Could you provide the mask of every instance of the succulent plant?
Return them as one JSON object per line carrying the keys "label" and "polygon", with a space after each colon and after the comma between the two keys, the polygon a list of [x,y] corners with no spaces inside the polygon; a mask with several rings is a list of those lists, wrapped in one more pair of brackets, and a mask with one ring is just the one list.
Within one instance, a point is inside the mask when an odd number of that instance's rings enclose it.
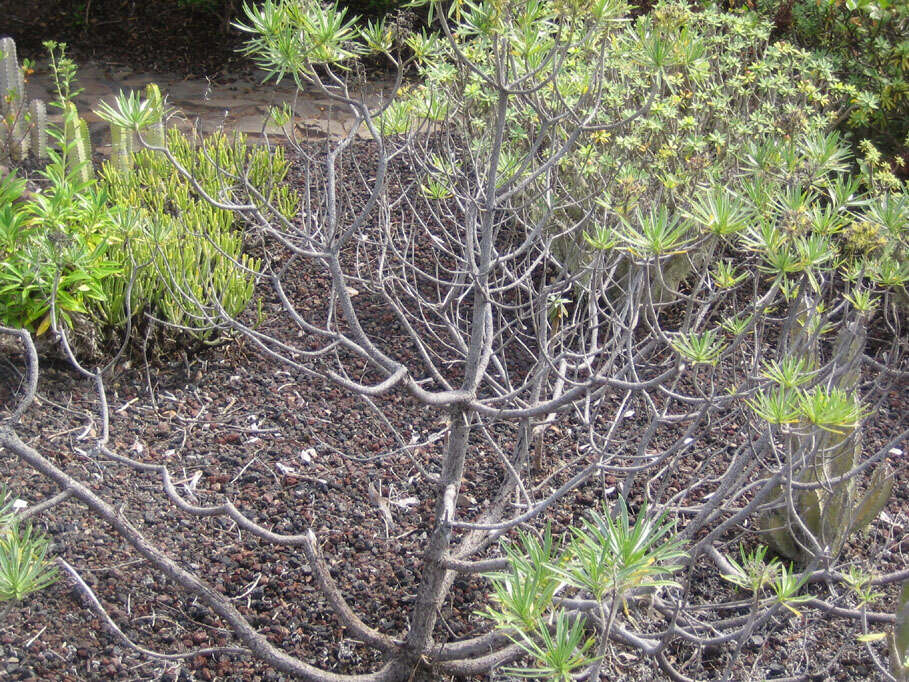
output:
{"label": "succulent plant", "polygon": [[[861,426],[857,423],[849,424],[850,419],[834,426],[822,422],[808,423],[790,436],[788,446],[792,460],[799,459],[798,453],[807,453],[808,462],[795,477],[802,483],[824,484],[811,490],[792,490],[793,506],[805,528],[825,551],[834,557],[838,555],[851,534],[869,525],[885,506],[893,489],[893,475],[886,463],[882,463],[874,470],[864,495],[859,492],[855,476],[841,479],[857,466],[861,449]],[[783,491],[779,490],[776,501],[777,507],[761,516],[761,525],[769,544],[781,555],[800,561],[809,558],[809,543],[804,531],[790,515]],[[866,334],[864,320],[860,317],[842,325],[833,355],[842,358],[843,370],[839,377],[839,387],[826,393],[852,399],[858,379],[858,366],[864,351]],[[806,343],[807,334],[802,333],[792,339],[791,349],[797,349],[811,366],[816,355],[813,343]],[[817,314],[813,311],[806,316]]]}
{"label": "succulent plant", "polygon": [[146,87],[145,93],[146,97],[155,113],[155,120],[150,125],[144,135],[147,142],[153,146],[164,146],[165,142],[165,120],[164,101],[159,88],[155,83],[149,83]]}
{"label": "succulent plant", "polygon": [[112,157],[119,172],[127,174],[130,172],[133,166],[133,158],[135,150],[135,142],[133,132],[126,127],[111,123],[111,133]]}
{"label": "succulent plant", "polygon": [[69,101],[64,108],[64,144],[67,150],[67,161],[69,166],[84,182],[88,182],[93,176],[93,170],[91,160],[91,147],[87,124],[84,119],[80,118],[76,106]]}
{"label": "succulent plant", "polygon": [[12,38],[7,37],[0,39],[0,117],[0,159],[9,158],[15,161],[22,161],[31,149],[35,156],[40,159],[47,158],[47,123],[45,105],[41,100],[28,101],[25,89],[24,72],[18,62],[16,46]]}
{"label": "succulent plant", "polygon": [[0,42],[0,113],[2,113],[2,126],[0,126],[0,134],[4,148],[0,157],[9,158],[15,161],[21,160],[27,151],[27,140],[24,140],[25,134],[22,108],[24,97],[24,85],[18,61],[15,43],[11,38],[2,38]]}
{"label": "succulent plant", "polygon": [[[163,98],[157,85],[151,82],[145,89],[146,100],[142,101],[132,92],[127,97],[127,101],[147,114],[151,111],[140,128],[145,141],[150,145],[158,147],[165,145],[164,107]],[[117,170],[126,174],[130,173],[134,165],[134,157],[139,148],[139,142],[133,125],[117,116],[101,116],[109,121],[111,132],[112,154]],[[101,112],[105,110],[102,103]]]}
{"label": "succulent plant", "polygon": [[39,159],[46,159],[48,146],[47,143],[47,125],[46,106],[43,100],[38,99],[30,100],[29,107],[29,111],[31,122],[31,150],[35,157]]}
{"label": "succulent plant", "polygon": [[21,101],[23,96],[21,74],[17,57],[16,45],[12,38],[7,37],[0,39],[0,108],[4,114],[8,113],[15,98]]}

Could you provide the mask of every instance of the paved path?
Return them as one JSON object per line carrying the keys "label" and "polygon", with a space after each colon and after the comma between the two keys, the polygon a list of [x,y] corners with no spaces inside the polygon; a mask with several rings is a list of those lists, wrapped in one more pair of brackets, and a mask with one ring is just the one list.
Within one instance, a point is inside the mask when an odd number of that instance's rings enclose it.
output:
{"label": "paved path", "polygon": [[[149,82],[156,82],[173,113],[168,123],[187,130],[198,120],[205,133],[220,129],[245,132],[253,141],[261,138],[270,107],[282,103],[292,104],[295,115],[295,124],[300,135],[308,139],[347,134],[352,121],[351,115],[312,87],[298,94],[294,86],[283,83],[276,87],[272,82],[265,84],[251,76],[226,76],[214,81],[204,78],[186,77],[165,73],[141,73],[123,69],[111,69],[90,61],[79,66],[77,85],[83,91],[74,99],[81,115],[88,123],[95,151],[106,155],[110,150],[109,126],[93,112],[100,100],[111,102],[120,90],[137,90],[141,93]],[[53,100],[53,81],[46,67],[31,75],[27,87],[30,98],[40,97],[47,103]],[[390,87],[392,81],[374,81],[365,86],[367,98],[376,101],[382,91]],[[268,135],[280,135],[281,131],[272,125],[264,128]],[[49,107],[49,119],[60,121],[55,108]]]}

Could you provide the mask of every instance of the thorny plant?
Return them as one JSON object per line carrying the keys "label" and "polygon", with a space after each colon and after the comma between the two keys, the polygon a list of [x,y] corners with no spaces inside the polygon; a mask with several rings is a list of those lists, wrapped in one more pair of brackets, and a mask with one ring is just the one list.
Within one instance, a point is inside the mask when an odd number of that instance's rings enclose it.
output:
{"label": "thorny plant", "polygon": [[[905,379],[901,298],[906,279],[881,277],[885,264],[905,249],[905,223],[894,223],[885,248],[860,254],[841,252],[830,236],[857,219],[881,222],[865,207],[887,201],[848,179],[837,146],[766,131],[742,151],[730,205],[715,186],[676,207],[639,211],[602,200],[596,210],[574,211],[597,197],[595,186],[576,183],[576,152],[585,136],[634,128],[652,100],[675,89],[676,60],[698,61],[671,48],[662,33],[631,24],[620,35],[633,65],[648,64],[628,102],[617,102],[608,87],[616,65],[606,60],[625,6],[616,2],[464,2],[432,7],[442,35],[400,33],[391,25],[372,25],[360,32],[338,8],[309,2],[270,0],[245,10],[250,52],[272,76],[287,75],[318,90],[355,118],[350,134],[325,142],[323,155],[289,137],[303,168],[302,210],[291,220],[244,176],[245,196],[214,196],[192,185],[209,204],[241,214],[264,245],[261,282],[271,285],[287,322],[316,347],[276,338],[221,310],[208,323],[240,334],[302,381],[327,379],[378,411],[391,393],[441,415],[439,433],[409,433],[384,418],[392,438],[411,453],[415,443],[444,443],[418,472],[431,485],[434,509],[405,630],[388,633],[358,616],[322,557],[314,530],[285,535],[257,523],[228,500],[208,506],[184,495],[167,466],[125,455],[112,448],[103,367],[89,371],[70,358],[96,389],[101,421],[91,458],[161,478],[164,494],[182,513],[201,519],[222,515],[259,540],[299,548],[346,634],[382,654],[383,662],[370,672],[343,674],[323,670],[281,649],[257,630],[232,601],[149,540],[128,519],[133,510],[116,508],[53,457],[17,435],[18,420],[35,402],[38,362],[28,333],[6,329],[25,347],[28,373],[21,399],[0,429],[0,446],[62,489],[58,497],[83,503],[152,566],[214,612],[237,639],[232,653],[255,656],[286,674],[317,682],[409,681],[420,671],[440,675],[478,675],[522,659],[520,670],[560,679],[609,667],[609,646],[631,649],[675,680],[734,675],[747,635],[805,609],[856,622],[893,623],[893,616],[838,602],[839,554],[812,532],[796,497],[857,480],[907,439],[899,432],[875,452],[861,452],[831,479],[817,475],[827,432],[859,430],[895,381]],[[731,565],[721,549],[730,538],[770,511],[779,512],[807,559],[759,580],[774,596],[745,602],[698,590],[695,578],[713,570],[730,577],[756,568]],[[440,614],[457,576],[493,572],[492,631],[460,640],[440,626]],[[398,104],[404,69],[419,61],[447,71],[452,83],[479,87],[489,106],[468,111],[425,97],[420,112]],[[550,508],[568,502],[582,485],[607,504],[577,528],[563,561],[548,538],[529,539]],[[871,318],[840,296],[843,272],[878,296],[874,323],[888,330],[889,343],[855,352],[826,340],[834,330],[866,328]],[[383,52],[399,76],[385,100],[367,103],[345,80],[351,59],[367,51]],[[284,275],[307,264],[322,269],[331,284],[324,315],[308,318],[285,286]],[[480,451],[501,462],[498,487],[467,513],[456,503]],[[735,285],[717,286],[702,254],[732,260],[748,277]],[[366,300],[382,303],[395,322],[379,337],[365,331],[362,314]],[[579,51],[589,58],[584,83],[559,91]],[[557,247],[564,236],[592,249],[569,268]],[[674,296],[663,298],[665,269],[687,262]],[[126,102],[107,111],[108,118],[141,134]],[[483,557],[502,535],[523,528],[520,543]],[[869,377],[840,395],[838,378],[858,368]],[[168,148],[143,141],[191,180],[193,175]],[[112,622],[73,566],[65,570],[108,621]],[[525,145],[505,144],[514,117],[522,121]],[[873,577],[875,587],[901,581],[906,571]],[[550,435],[557,427],[563,435],[559,462]],[[411,354],[388,342],[392,335],[408,340]],[[723,671],[697,653],[718,652]],[[686,35],[685,17],[672,15],[670,24]],[[624,112],[618,121],[601,118],[616,107]],[[558,602],[553,618],[538,607]],[[483,38],[481,58],[469,41]],[[808,662],[792,674],[813,675]]]}
{"label": "thorny plant", "polygon": [[2,37],[0,41],[0,162],[22,162],[30,150],[37,159],[45,159],[47,150],[46,129],[47,123],[45,103],[41,100],[29,100],[25,86],[27,78],[33,71],[33,63],[26,59],[19,65],[15,43],[11,37]]}

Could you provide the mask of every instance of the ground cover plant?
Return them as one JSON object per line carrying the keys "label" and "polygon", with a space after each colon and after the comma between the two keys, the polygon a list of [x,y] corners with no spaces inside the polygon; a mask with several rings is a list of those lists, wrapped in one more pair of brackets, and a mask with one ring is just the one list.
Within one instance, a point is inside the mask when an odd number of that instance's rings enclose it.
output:
{"label": "ground cover plant", "polygon": [[[92,410],[66,456],[28,426],[38,406],[38,360],[28,331],[1,329],[21,346],[21,381],[0,429],[3,452],[54,492],[19,516],[48,515],[77,502],[153,574],[179,586],[223,642],[170,655],[148,650],[120,627],[79,567],[61,558],[58,565],[122,644],[157,658],[255,657],[279,672],[309,680],[387,680],[492,675],[558,679],[614,677],[630,667],[645,679],[732,679],[823,675],[838,658],[788,660],[779,675],[750,652],[755,637],[841,620],[878,675],[904,676],[905,607],[895,594],[908,572],[897,556],[853,550],[861,532],[879,516],[904,470],[905,430],[874,431],[876,416],[904,380],[907,193],[868,146],[857,161],[824,127],[842,114],[827,95],[842,88],[820,67],[798,72],[801,53],[768,53],[764,23],[715,17],[704,32],[684,5],[658,5],[654,15],[630,23],[624,3],[468,3],[432,8],[442,35],[410,33],[383,21],[358,29],[335,7],[277,1],[245,9],[250,53],[266,70],[316,87],[355,114],[358,124],[346,138],[312,144],[290,137],[300,209],[288,211],[288,195],[253,182],[253,171],[218,159],[207,186],[177,140],[155,139],[149,105],[125,95],[102,114],[145,147],[131,172],[166,161],[207,205],[242,217],[263,294],[262,315],[244,314],[216,298],[191,312],[206,330],[232,333],[269,361],[270,392],[286,391],[305,441],[271,442],[279,477],[258,476],[251,496],[240,483],[274,429],[255,423],[244,446],[256,454],[232,476],[206,470],[184,447],[208,406],[199,396],[180,443],[164,451],[131,430],[123,407],[111,410],[112,364],[93,368],[68,355],[93,395],[81,403]],[[274,631],[267,613],[314,600],[357,643],[342,672],[288,632]],[[722,89],[752,66],[773,76],[753,101],[741,100],[720,145],[708,136],[725,124],[697,108],[690,139],[660,107],[684,106],[700,86]],[[390,96],[376,109],[351,96],[348,84],[360,77],[357,56],[380,52],[400,70],[418,63],[432,87]],[[203,543],[184,555],[167,549],[169,539],[214,530],[257,575],[241,590],[217,568],[220,548]],[[375,509],[373,531],[341,542],[332,533],[355,512],[333,519],[331,497],[348,495],[355,507]],[[371,571],[405,575],[391,611],[355,584]],[[124,498],[115,482],[133,481],[163,514],[163,525]],[[305,471],[330,456],[348,475],[343,486]],[[805,120],[764,122],[765,98]],[[288,574],[306,575],[306,593],[281,594]],[[251,608],[251,596],[273,579],[266,613]],[[52,297],[49,327],[65,340]],[[357,468],[377,475],[346,489]],[[603,145],[587,175],[588,144]],[[705,152],[702,167],[677,154]],[[342,404],[341,394],[356,396],[358,409]],[[642,186],[628,192],[623,170]],[[722,64],[735,73],[710,81]],[[636,162],[651,142],[658,153]],[[367,552],[380,567],[355,559]]]}
{"label": "ground cover plant", "polygon": [[[13,171],[2,178],[3,209],[0,220],[2,268],[0,272],[0,323],[31,330],[40,338],[55,324],[70,331],[78,348],[96,355],[104,338],[131,335],[134,321],[138,330],[149,331],[148,318],[163,322],[169,329],[206,343],[218,341],[199,311],[215,299],[232,315],[242,312],[251,300],[256,261],[243,253],[244,242],[235,214],[202,201],[192,184],[162,157],[138,149],[134,134],[122,126],[112,125],[112,157],[95,172],[87,125],[72,102],[77,85],[75,65],[65,54],[65,46],[49,41],[50,64],[56,79],[57,100],[51,104],[62,111],[63,124],[43,129],[58,143],[51,150],[41,146],[39,155],[51,159],[39,172],[43,186],[26,195],[24,182]],[[166,113],[160,92],[152,83],[142,97],[131,95],[130,104],[146,114],[146,133],[152,143],[167,143],[178,163],[192,170],[201,191],[229,198],[235,183],[220,173],[247,173],[247,180],[264,189],[288,216],[296,210],[288,189],[279,185],[289,167],[280,149],[271,153],[250,147],[241,134],[230,139],[223,134],[193,137],[166,127]],[[7,39],[8,52],[15,56],[15,46]]]}

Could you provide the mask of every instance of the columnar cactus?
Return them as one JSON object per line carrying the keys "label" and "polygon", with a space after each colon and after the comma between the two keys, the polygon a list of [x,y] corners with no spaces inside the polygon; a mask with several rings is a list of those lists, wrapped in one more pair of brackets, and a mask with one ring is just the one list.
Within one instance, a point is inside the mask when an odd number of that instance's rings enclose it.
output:
{"label": "columnar cactus", "polygon": [[155,113],[154,122],[150,125],[144,136],[148,144],[155,146],[164,146],[165,142],[165,116],[163,99],[159,87],[154,83],[150,83],[146,86],[145,95]]}
{"label": "columnar cactus", "polygon": [[0,126],[0,135],[5,148],[0,156],[10,158],[15,161],[21,160],[27,151],[22,107],[24,102],[24,83],[18,61],[15,43],[11,38],[2,38],[0,42],[0,113],[2,113],[2,126]]}
{"label": "columnar cactus", "polygon": [[[838,555],[851,534],[869,525],[888,502],[893,486],[893,474],[884,462],[874,471],[864,495],[859,495],[855,477],[844,477],[857,466],[861,447],[861,432],[859,427],[828,430],[814,426],[809,433],[794,433],[790,438],[789,447],[792,454],[812,450],[812,459],[797,478],[804,483],[835,482],[822,487],[792,492],[793,504],[802,523],[822,547],[833,556]],[[806,549],[809,545],[798,523],[791,519],[781,490],[777,502],[780,507],[765,514],[761,520],[762,529],[767,533],[767,541],[778,553],[796,560],[808,560]],[[834,356],[841,358],[843,367],[837,387],[851,394],[855,391],[859,376],[858,370],[866,342],[865,321],[860,318],[843,324],[838,336]],[[790,339],[790,351],[805,357],[813,363],[817,360],[816,340],[809,340],[812,335],[802,332]],[[806,319],[817,313],[811,310],[805,310]]]}
{"label": "columnar cactus", "polygon": [[16,46],[12,38],[0,38],[0,116],[0,159],[8,157],[15,161],[21,161],[26,156],[30,147],[37,158],[42,159],[47,157],[47,124],[45,104],[40,100],[27,101],[23,71],[18,62]]}
{"label": "columnar cactus", "polygon": [[74,103],[68,102],[64,110],[64,142],[68,167],[77,174],[82,181],[87,182],[93,178],[93,169],[91,161],[91,148],[87,125],[85,121],[80,117]]}
{"label": "columnar cactus", "polygon": [[18,62],[15,43],[12,38],[7,37],[0,39],[0,108],[4,114],[8,113],[14,100],[21,100],[24,94],[20,89],[22,82],[20,78],[21,73]]}
{"label": "columnar cactus", "polygon": [[29,109],[31,128],[31,150],[35,157],[39,159],[47,159],[47,120],[45,103],[39,99],[33,99],[29,104]]}
{"label": "columnar cactus", "polygon": [[112,123],[110,127],[111,131],[112,156],[115,166],[121,173],[127,174],[132,171],[133,163],[133,156],[135,149],[134,135],[132,131],[122,126]]}

